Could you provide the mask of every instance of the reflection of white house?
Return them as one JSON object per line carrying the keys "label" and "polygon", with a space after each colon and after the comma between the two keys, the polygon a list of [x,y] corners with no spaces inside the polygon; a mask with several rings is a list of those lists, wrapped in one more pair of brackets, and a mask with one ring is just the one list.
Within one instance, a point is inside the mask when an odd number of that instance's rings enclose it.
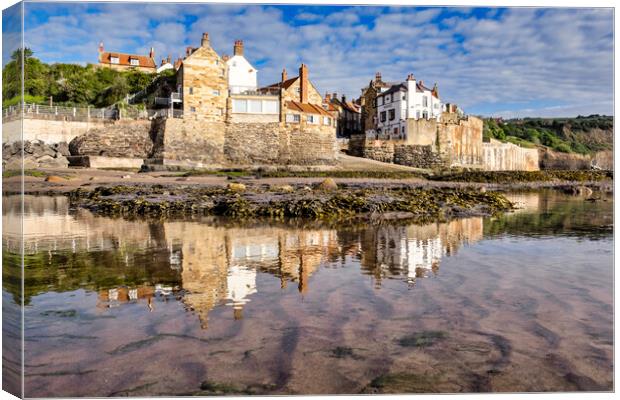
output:
{"label": "reflection of white house", "polygon": [[432,269],[434,265],[438,265],[441,259],[446,253],[445,248],[440,237],[436,237],[431,239],[422,239],[424,240],[402,238],[401,243],[401,248],[405,250],[401,255],[401,266],[407,268],[408,281],[414,281],[416,277],[419,277],[421,273],[425,274]]}
{"label": "reflection of white house", "polygon": [[236,40],[234,46],[234,51],[233,56],[225,61],[228,67],[228,85],[231,94],[237,94],[249,91],[255,91],[257,88],[257,71],[247,60],[243,55],[244,51],[243,42],[240,40]]}
{"label": "reflection of white house", "polygon": [[245,304],[249,302],[248,296],[257,292],[256,285],[256,276],[257,274],[255,269],[233,264],[228,270],[227,283],[227,292],[226,297],[229,301],[226,305],[232,305],[234,309],[242,309]]}

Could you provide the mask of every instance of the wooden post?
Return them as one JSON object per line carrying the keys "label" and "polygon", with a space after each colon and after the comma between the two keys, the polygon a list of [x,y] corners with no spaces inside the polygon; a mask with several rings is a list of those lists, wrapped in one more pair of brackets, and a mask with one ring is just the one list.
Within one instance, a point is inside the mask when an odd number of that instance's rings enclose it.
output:
{"label": "wooden post", "polygon": [[76,109],[77,108],[73,107],[73,117],[77,116],[76,115]]}
{"label": "wooden post", "polygon": [[87,106],[87,121],[90,121],[90,106],[91,105]]}
{"label": "wooden post", "polygon": [[55,106],[55,115],[58,115],[58,106]]}

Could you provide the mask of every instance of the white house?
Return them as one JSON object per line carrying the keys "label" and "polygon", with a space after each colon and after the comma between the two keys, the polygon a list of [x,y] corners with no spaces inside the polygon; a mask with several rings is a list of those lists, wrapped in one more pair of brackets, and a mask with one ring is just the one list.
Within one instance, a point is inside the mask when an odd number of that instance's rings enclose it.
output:
{"label": "white house", "polygon": [[405,82],[394,85],[387,90],[377,95],[376,103],[377,105],[377,131],[368,133],[382,138],[395,139],[407,139],[407,120],[418,120],[422,119],[429,120],[434,119],[439,122],[441,117],[442,107],[438,93],[437,84],[431,90],[425,86],[422,81],[416,81],[412,73],[410,74]]}
{"label": "white house", "polygon": [[160,73],[166,70],[174,69],[174,67],[172,63],[171,62],[171,58],[169,55],[166,59],[162,59],[159,67],[157,67],[156,72],[159,73]]}
{"label": "white house", "polygon": [[237,40],[234,45],[234,52],[232,57],[226,60],[226,62],[228,69],[228,81],[229,89],[231,94],[237,94],[249,91],[255,91],[257,88],[257,69],[252,66],[243,55],[244,51],[243,45],[243,41]]}

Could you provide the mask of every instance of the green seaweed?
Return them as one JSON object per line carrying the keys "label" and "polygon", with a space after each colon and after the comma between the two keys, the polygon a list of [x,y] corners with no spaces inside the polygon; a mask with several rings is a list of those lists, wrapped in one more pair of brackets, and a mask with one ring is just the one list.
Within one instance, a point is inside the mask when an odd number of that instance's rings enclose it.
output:
{"label": "green seaweed", "polygon": [[443,339],[447,336],[445,332],[439,331],[422,331],[404,337],[399,339],[398,342],[399,345],[405,347],[426,347],[430,346]]}

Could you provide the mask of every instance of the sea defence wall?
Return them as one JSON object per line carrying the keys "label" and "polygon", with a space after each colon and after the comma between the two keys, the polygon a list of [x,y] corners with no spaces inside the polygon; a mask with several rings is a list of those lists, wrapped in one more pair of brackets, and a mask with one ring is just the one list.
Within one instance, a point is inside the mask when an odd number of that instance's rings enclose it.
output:
{"label": "sea defence wall", "polygon": [[[80,121],[62,120],[54,118],[34,118],[14,119],[3,121],[2,126],[2,143],[13,143],[21,140],[34,142],[41,141],[47,144],[52,144],[64,142],[68,143],[76,137],[85,133],[91,129],[103,127],[111,123],[111,122],[99,120],[87,121]],[[22,135],[22,125],[23,127],[23,138]]]}
{"label": "sea defence wall", "polygon": [[[97,167],[96,162],[105,163],[104,167],[110,167],[113,160],[118,160],[120,166],[135,167],[134,161],[130,163],[122,159],[143,160],[145,168],[155,170],[159,169],[204,168],[233,166],[282,165],[329,165],[335,162],[338,150],[335,136],[331,127],[301,123],[293,124],[274,122],[225,122],[182,119],[157,118],[150,121],[129,121],[99,130],[95,130],[77,138],[70,145],[72,157],[89,157],[89,166],[85,161],[80,165]],[[100,157],[107,157],[111,160],[104,160]]]}
{"label": "sea defence wall", "polygon": [[390,140],[372,139],[362,135],[352,136],[349,142],[349,151],[351,155],[368,158],[380,161],[426,169],[447,168],[466,168],[490,170],[519,170],[530,171],[539,169],[538,149],[523,148],[510,143],[504,143],[494,140],[489,143],[483,143],[483,123],[481,119],[470,116],[464,118],[444,113],[441,123],[434,120],[408,121],[408,130],[409,134],[406,140]]}
{"label": "sea defence wall", "polygon": [[358,135],[352,136],[349,142],[349,153],[356,156],[368,158],[384,162],[388,162],[420,168],[442,168],[459,167],[482,168],[482,121],[474,117],[448,119],[448,122],[438,122],[434,120],[411,120],[407,122],[407,130],[408,134],[406,140],[386,140],[369,138],[364,135]]}
{"label": "sea defence wall", "polygon": [[538,149],[534,148],[530,149],[521,147],[511,143],[503,143],[491,138],[490,142],[482,144],[484,152],[483,161],[483,169],[491,171],[508,171],[512,170],[531,171],[539,170],[539,164]]}

